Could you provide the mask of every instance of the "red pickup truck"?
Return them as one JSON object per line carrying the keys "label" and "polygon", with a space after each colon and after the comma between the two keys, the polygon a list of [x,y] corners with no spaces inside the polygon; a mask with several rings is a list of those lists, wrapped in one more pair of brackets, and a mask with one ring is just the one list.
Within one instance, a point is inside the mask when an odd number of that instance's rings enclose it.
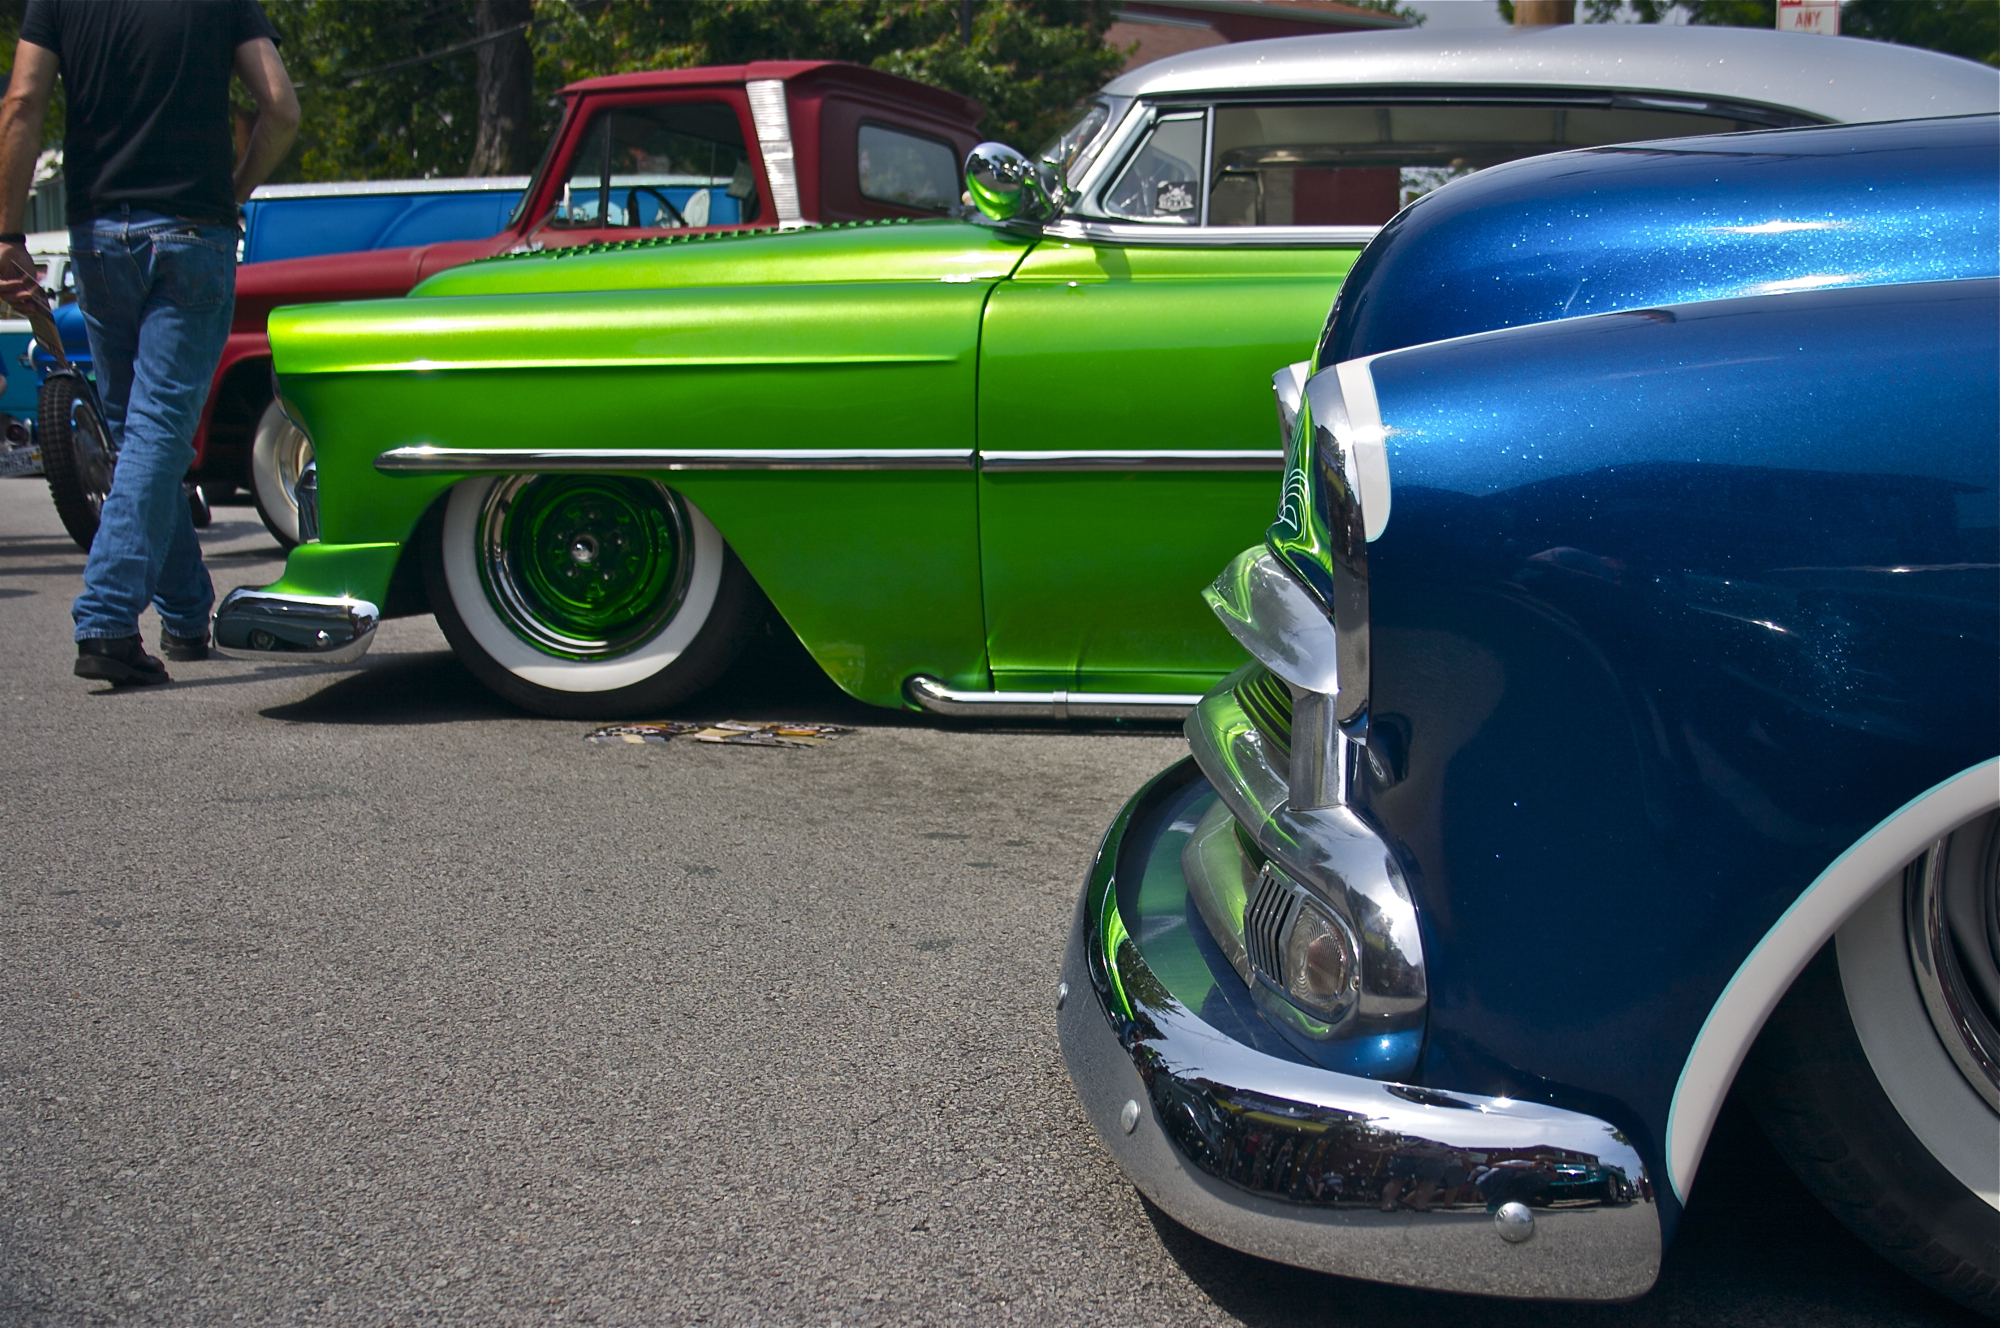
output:
{"label": "red pickup truck", "polygon": [[960,164],[979,138],[975,128],[985,109],[972,99],[861,66],[829,61],[776,61],[606,76],[565,87],[566,108],[543,159],[506,229],[485,238],[248,264],[239,269],[234,321],[196,438],[196,474],[211,496],[248,488],[271,532],[288,547],[297,540],[296,480],[309,446],[273,406],[266,319],[278,305],[399,296],[440,269],[498,253],[673,233],[945,214],[960,197]]}

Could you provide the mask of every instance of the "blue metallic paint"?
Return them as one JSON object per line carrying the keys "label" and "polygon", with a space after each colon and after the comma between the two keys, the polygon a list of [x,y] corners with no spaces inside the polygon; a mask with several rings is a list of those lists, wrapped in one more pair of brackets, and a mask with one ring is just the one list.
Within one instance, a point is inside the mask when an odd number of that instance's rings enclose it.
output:
{"label": "blue metallic paint", "polygon": [[1553,154],[1495,166],[1430,194],[1392,220],[1355,265],[1336,303],[1317,357],[1318,366],[1469,333],[1651,305],[1844,285],[1874,285],[1996,275],[2000,266],[2000,119],[1976,117],[1771,131]]}
{"label": "blue metallic paint", "polygon": [[1707,1012],[1770,925],[1848,845],[1907,799],[2000,750],[2000,288],[1986,279],[1685,304],[1474,336],[1384,355],[1371,366],[1389,442],[1396,517],[1371,551],[1375,726],[1400,782],[1370,772],[1361,794],[1368,813],[1405,849],[1426,930],[1433,1007],[1422,1084],[1541,1100],[1618,1122],[1659,1173],[1675,1081]]}

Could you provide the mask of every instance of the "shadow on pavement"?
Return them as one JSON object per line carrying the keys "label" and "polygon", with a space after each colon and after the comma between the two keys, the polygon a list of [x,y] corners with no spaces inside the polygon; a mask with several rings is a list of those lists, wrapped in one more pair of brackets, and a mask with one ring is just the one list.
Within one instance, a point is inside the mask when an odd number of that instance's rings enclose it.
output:
{"label": "shadow on pavement", "polygon": [[301,700],[264,709],[258,713],[265,718],[297,723],[372,725],[406,725],[488,719],[519,719],[527,716],[486,689],[450,653],[430,652],[369,657],[360,669]]}
{"label": "shadow on pavement", "polygon": [[0,557],[49,556],[73,555],[80,567],[84,554],[68,537],[37,536],[0,537]]}
{"label": "shadow on pavement", "polygon": [[1449,1322],[1457,1328],[1693,1328],[1704,1326],[1811,1323],[1831,1328],[1846,1324],[1974,1325],[1986,1321],[1911,1280],[1852,1235],[1806,1190],[1733,1097],[1719,1118],[1683,1220],[1653,1292],[1629,1305],[1506,1301],[1397,1288],[1312,1273],[1237,1253],[1190,1231],[1147,1202],[1146,1209],[1163,1246],[1194,1282],[1222,1308],[1254,1328]]}
{"label": "shadow on pavement", "polygon": [[[712,687],[680,703],[638,716],[604,715],[598,722],[628,719],[799,721],[861,727],[919,727],[965,731],[1046,733],[1052,730],[1179,738],[1179,723],[1028,724],[1015,721],[962,721],[874,706],[848,696],[829,678],[790,631],[778,623],[752,640],[729,672]],[[489,692],[452,654],[434,653],[366,657],[359,668],[304,699],[260,711],[264,717],[298,723],[396,725],[488,719],[540,719]]]}

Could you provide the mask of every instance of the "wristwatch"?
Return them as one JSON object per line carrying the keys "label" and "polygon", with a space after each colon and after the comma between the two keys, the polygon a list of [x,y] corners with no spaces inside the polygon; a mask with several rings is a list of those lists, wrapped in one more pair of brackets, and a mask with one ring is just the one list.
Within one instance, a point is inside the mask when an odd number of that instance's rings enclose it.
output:
{"label": "wristwatch", "polygon": [[27,236],[21,232],[0,232],[0,244],[11,244],[25,247]]}

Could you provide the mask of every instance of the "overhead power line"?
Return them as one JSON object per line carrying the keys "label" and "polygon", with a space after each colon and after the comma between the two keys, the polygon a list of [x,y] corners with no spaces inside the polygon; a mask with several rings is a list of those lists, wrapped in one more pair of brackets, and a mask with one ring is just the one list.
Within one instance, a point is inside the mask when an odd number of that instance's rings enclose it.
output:
{"label": "overhead power line", "polygon": [[[510,36],[531,26],[527,21],[420,55],[395,61],[354,74],[337,76],[328,81],[344,89],[351,88],[372,77],[399,69],[426,63],[473,49],[483,44]],[[311,85],[297,82],[294,86],[296,91],[304,91]]]}

